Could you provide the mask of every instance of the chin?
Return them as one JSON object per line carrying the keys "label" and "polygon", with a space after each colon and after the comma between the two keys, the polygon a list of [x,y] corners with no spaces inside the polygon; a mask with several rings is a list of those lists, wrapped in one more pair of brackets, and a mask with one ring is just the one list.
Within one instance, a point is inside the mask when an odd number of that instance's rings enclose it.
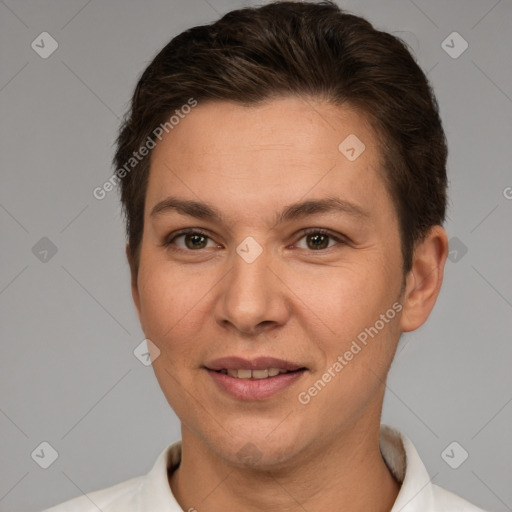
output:
{"label": "chin", "polygon": [[227,434],[219,439],[209,439],[208,443],[213,450],[228,463],[235,466],[263,470],[274,470],[286,467],[300,454],[302,445],[307,444],[306,440],[290,431],[289,425],[279,433],[275,429],[279,423],[274,421],[270,428],[265,424],[250,428],[238,426],[237,429],[229,428],[228,431],[237,431],[233,436]]}

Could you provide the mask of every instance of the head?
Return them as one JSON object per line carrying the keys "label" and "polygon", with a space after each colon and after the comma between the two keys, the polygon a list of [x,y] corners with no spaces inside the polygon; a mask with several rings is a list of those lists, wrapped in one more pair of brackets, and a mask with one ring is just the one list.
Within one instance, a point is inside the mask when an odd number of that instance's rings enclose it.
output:
{"label": "head", "polygon": [[[373,27],[368,21],[340,10],[334,3],[279,2],[230,12],[213,24],[192,28],[175,37],[157,55],[140,78],[118,140],[115,159],[126,220],[133,295],[144,332],[162,353],[152,364],[163,391],[189,433],[234,462],[241,446],[252,439],[263,453],[261,464],[281,463],[322,441],[358,422],[378,422],[386,376],[401,332],[418,328],[429,315],[439,292],[447,249],[443,224],[446,204],[446,142],[434,96],[426,78],[402,41]],[[271,398],[254,401],[225,396],[214,384],[206,363],[231,354],[249,359],[266,355],[295,362],[306,368],[294,384]],[[285,406],[294,412],[278,431],[274,431]],[[325,421],[335,408],[338,420]],[[326,232],[308,231],[301,228],[325,228]],[[217,417],[203,411],[211,405]],[[178,233],[195,227],[196,234]]]}

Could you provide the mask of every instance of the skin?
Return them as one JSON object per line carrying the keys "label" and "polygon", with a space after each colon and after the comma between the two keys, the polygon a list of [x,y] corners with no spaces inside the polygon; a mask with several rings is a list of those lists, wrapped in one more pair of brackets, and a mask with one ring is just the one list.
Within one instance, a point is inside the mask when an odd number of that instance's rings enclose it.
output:
{"label": "skin", "polygon": [[[382,181],[378,138],[364,118],[347,105],[335,107],[318,99],[287,97],[248,107],[228,102],[202,102],[154,148],[146,199],[139,271],[132,273],[132,293],[143,331],[162,352],[152,363],[158,382],[182,424],[182,462],[169,477],[170,487],[181,507],[207,511],[244,510],[309,511],[348,508],[353,511],[390,511],[400,489],[379,452],[379,428],[386,378],[401,333],[419,328],[430,314],[440,289],[449,246],[443,227],[434,226],[415,250],[412,270],[403,278],[399,230],[395,206]],[[296,383],[268,399],[260,401],[241,401],[221,392],[203,366],[208,360],[234,355],[250,359],[263,355],[289,360],[309,368]],[[306,406],[298,402],[298,394],[309,389],[365,329],[376,322],[397,301],[403,308]],[[341,212],[320,213],[276,224],[275,215],[292,202],[337,197],[358,205],[367,215],[360,218]],[[211,204],[222,213],[222,221],[194,218],[172,209],[152,216],[153,206],[170,196]],[[367,147],[352,163],[337,147],[349,134],[355,134]],[[247,263],[235,250],[247,236],[253,237],[264,250],[253,263]],[[342,241],[328,236],[319,250],[303,232],[306,228],[326,228]],[[178,229],[199,228],[208,232],[205,239],[181,236],[165,247]],[[243,461],[237,453],[250,441],[259,452],[258,460]]]}

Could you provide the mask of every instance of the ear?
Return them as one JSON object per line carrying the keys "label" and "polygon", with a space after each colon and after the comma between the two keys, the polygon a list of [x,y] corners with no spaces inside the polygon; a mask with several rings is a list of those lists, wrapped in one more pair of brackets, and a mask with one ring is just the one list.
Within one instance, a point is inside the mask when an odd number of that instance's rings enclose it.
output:
{"label": "ear", "polygon": [[423,240],[415,248],[413,258],[412,267],[406,278],[406,284],[403,299],[403,310],[400,323],[402,332],[406,332],[416,330],[426,321],[432,310],[439,294],[443,279],[444,268],[448,254],[448,239],[446,233],[442,226],[436,225],[431,228]]}
{"label": "ear", "polygon": [[140,298],[139,294],[137,274],[134,263],[130,246],[128,243],[126,246],[126,254],[130,269],[131,277],[131,288],[132,296],[139,320],[140,322]]}

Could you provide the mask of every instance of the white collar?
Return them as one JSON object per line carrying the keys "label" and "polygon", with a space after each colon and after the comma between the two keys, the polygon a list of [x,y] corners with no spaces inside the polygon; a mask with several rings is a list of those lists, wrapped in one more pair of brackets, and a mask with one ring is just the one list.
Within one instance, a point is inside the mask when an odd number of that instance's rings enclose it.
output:
{"label": "white collar", "polygon": [[390,512],[423,512],[434,510],[431,479],[412,442],[401,431],[386,425],[381,425],[380,432],[380,449],[387,466],[395,478],[401,485],[400,491]]}
{"label": "white collar", "polygon": [[[380,450],[387,465],[394,476],[401,485],[400,491],[390,512],[433,512],[455,510],[476,512],[481,510],[455,495],[431,483],[431,479],[412,442],[401,431],[386,425],[381,425],[380,434]],[[181,459],[181,441],[177,441],[164,449],[160,454],[150,472],[141,479],[138,496],[140,500],[138,510],[157,510],[161,512],[183,512],[180,506],[173,495],[168,482],[168,468],[177,468]]]}

